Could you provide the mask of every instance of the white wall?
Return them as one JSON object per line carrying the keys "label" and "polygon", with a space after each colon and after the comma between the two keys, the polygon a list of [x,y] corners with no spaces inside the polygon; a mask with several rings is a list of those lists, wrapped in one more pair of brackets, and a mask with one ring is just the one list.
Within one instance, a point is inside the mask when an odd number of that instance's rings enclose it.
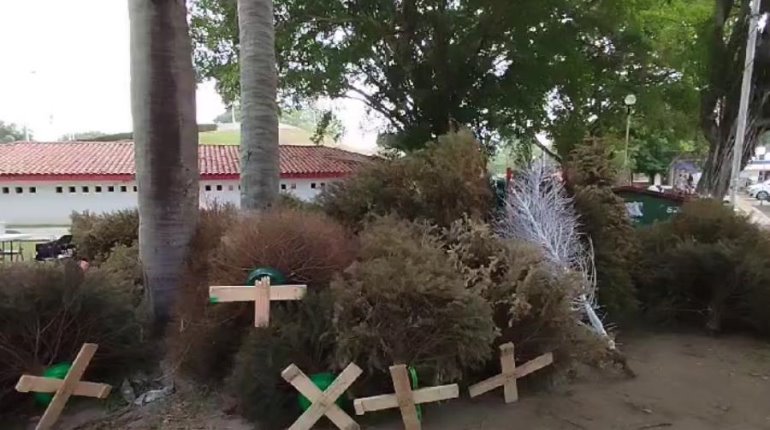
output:
{"label": "white wall", "polygon": [[[87,211],[101,213],[137,207],[137,194],[134,181],[125,182],[93,181],[70,182],[36,181],[0,181],[0,221],[12,226],[47,225],[69,225],[71,212]],[[237,180],[223,180],[217,181],[201,180],[200,185],[200,201],[202,206],[215,202],[239,204],[240,194]],[[334,179],[281,179],[281,191],[292,194],[301,199],[309,201],[315,198],[326,185]]]}

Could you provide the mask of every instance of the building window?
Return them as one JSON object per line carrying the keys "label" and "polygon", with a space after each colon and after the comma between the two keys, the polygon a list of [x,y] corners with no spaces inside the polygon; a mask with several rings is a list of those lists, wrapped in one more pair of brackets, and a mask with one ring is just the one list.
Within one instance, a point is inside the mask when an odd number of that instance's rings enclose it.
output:
{"label": "building window", "polygon": [[241,190],[241,186],[239,184],[238,186],[238,190]]}
{"label": "building window", "polygon": [[59,186],[57,186],[56,189],[56,193],[63,193],[63,187]]}
{"label": "building window", "polygon": [[320,183],[320,188],[323,188],[321,189],[325,188],[326,184],[323,182]]}
{"label": "building window", "polygon": [[76,191],[76,187],[72,186],[68,187],[69,194],[70,193],[75,193]]}
{"label": "building window", "polygon": [[234,191],[234,187],[233,185],[229,185],[228,188],[229,191]]}
{"label": "building window", "polygon": [[286,190],[287,188],[286,184],[280,184],[280,189],[282,190]]}
{"label": "building window", "polygon": [[113,192],[115,191],[115,187],[113,186],[108,186],[108,192]]}
{"label": "building window", "polygon": [[89,187],[87,186],[83,186],[81,190],[84,193],[88,193],[89,191]]}
{"label": "building window", "polygon": [[290,183],[290,187],[291,189],[295,189],[297,188],[296,183],[292,183],[291,185]]}
{"label": "building window", "polygon": [[29,193],[35,194],[36,192],[36,187],[29,187]]}
{"label": "building window", "polygon": [[5,194],[9,194],[10,190],[9,191],[9,187],[2,187],[2,193]]}
{"label": "building window", "polygon": [[316,189],[316,182],[315,184],[314,182],[310,184],[311,189]]}
{"label": "building window", "polygon": [[120,186],[120,192],[127,192],[127,186]]}
{"label": "building window", "polygon": [[95,186],[95,192],[97,193],[101,193],[102,191],[102,187],[100,186]]}
{"label": "building window", "polygon": [[133,191],[136,192],[138,192],[138,188],[135,184],[133,187]]}
{"label": "building window", "polygon": [[216,188],[217,191],[221,191],[223,190],[223,186],[221,185],[217,185]]}
{"label": "building window", "polygon": [[211,191],[211,186],[209,185],[205,185],[205,188],[204,186],[205,191]]}
{"label": "building window", "polygon": [[18,195],[19,194],[23,193],[23,188],[21,187],[15,187],[15,191]]}

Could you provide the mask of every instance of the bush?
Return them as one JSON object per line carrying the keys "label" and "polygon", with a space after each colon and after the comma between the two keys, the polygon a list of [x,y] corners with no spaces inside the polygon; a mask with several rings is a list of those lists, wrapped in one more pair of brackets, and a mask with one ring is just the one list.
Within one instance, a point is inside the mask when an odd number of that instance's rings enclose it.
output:
{"label": "bush", "polygon": [[301,301],[288,304],[284,307],[279,307],[271,315],[271,327],[249,330],[235,358],[232,373],[227,383],[238,400],[241,413],[249,419],[260,422],[260,428],[286,428],[299,414],[296,390],[283,380],[279,373],[293,362],[309,376],[315,373],[331,371],[334,348],[334,338],[331,327],[333,304],[328,290],[319,292],[311,292]]}
{"label": "bush", "polygon": [[[467,287],[482,295],[492,307],[494,320],[500,334],[495,344],[510,342],[515,343],[517,359],[528,360],[546,352],[554,351],[561,357],[595,363],[607,358],[606,345],[594,335],[589,335],[588,329],[578,323],[580,315],[572,309],[572,300],[578,293],[580,279],[576,273],[564,273],[553,268],[544,257],[539,249],[529,245],[503,240],[494,235],[489,226],[467,220],[460,220],[444,231],[443,236],[459,270],[466,280]],[[499,365],[495,357],[490,367],[497,369]]]}
{"label": "bush", "polygon": [[465,281],[441,246],[441,242],[423,227],[389,217],[378,219],[367,225],[361,234],[361,251],[359,260],[331,283],[335,299],[335,327],[337,334],[337,362],[341,367],[353,360],[373,373],[386,374],[393,363],[406,363],[415,367],[422,376],[435,382],[457,380],[468,370],[482,366],[490,356],[492,343],[497,335],[489,307],[482,297],[465,287]]}
{"label": "bush", "polygon": [[360,227],[369,214],[382,215],[395,214],[402,218],[412,220],[423,219],[442,226],[447,226],[465,214],[478,219],[485,218],[495,203],[486,171],[486,157],[480,145],[469,132],[461,132],[441,136],[437,142],[428,144],[424,149],[396,159],[378,161],[363,169],[346,181],[330,185],[319,197],[319,202],[326,213],[350,226]]}
{"label": "bush", "polygon": [[224,285],[238,285],[243,283],[251,270],[257,267],[271,267],[279,270],[292,282],[305,283],[313,287],[322,287],[328,284],[334,273],[340,271],[349,265],[355,257],[355,249],[354,242],[349,232],[342,226],[322,213],[306,212],[300,210],[279,208],[257,215],[248,215],[235,220],[222,239],[222,244],[214,257],[214,279]]}
{"label": "bush", "polygon": [[117,377],[130,370],[148,352],[143,346],[142,325],[124,290],[113,286],[114,281],[106,272],[91,268],[85,275],[74,263],[39,263],[0,265],[0,326],[2,330],[0,342],[0,403],[3,409],[18,406],[18,400],[32,397],[16,393],[13,387],[22,373],[40,375],[47,366],[65,361],[72,361],[84,342],[98,343],[99,349],[87,371],[87,377],[91,379],[115,381]]}
{"label": "bush", "polygon": [[[174,361],[178,363],[182,371],[201,381],[216,381],[227,375],[231,359],[240,346],[243,334],[253,331],[253,304],[226,303],[212,306],[208,303],[208,285],[242,285],[250,272],[255,267],[273,267],[284,273],[290,282],[307,283],[312,291],[326,288],[332,275],[348,266],[354,259],[356,250],[354,241],[345,229],[322,213],[278,208],[258,215],[238,216],[233,210],[223,214],[202,214],[198,233],[194,241],[188,279],[185,283],[177,314],[179,325],[171,337]],[[276,303],[271,308],[276,310],[285,305]]]}
{"label": "bush", "polygon": [[119,244],[114,247],[107,258],[98,266],[101,270],[109,274],[111,278],[115,280],[115,287],[127,292],[131,298],[131,302],[134,306],[138,306],[144,297],[143,292],[143,274],[139,258],[139,250],[136,242],[129,246]]}
{"label": "bush", "polygon": [[717,331],[724,325],[750,329],[766,334],[770,333],[770,318],[766,312],[770,301],[770,239],[766,233],[743,216],[736,215],[730,207],[725,207],[718,201],[705,199],[686,203],[681,212],[668,222],[659,223],[639,233],[643,247],[643,258],[636,274],[646,314],[655,321],[667,323],[677,322],[705,324],[710,330]]}
{"label": "bush", "polygon": [[610,149],[599,141],[589,141],[573,150],[567,169],[568,187],[574,196],[575,207],[579,215],[584,232],[590,239],[595,255],[598,302],[606,311],[610,320],[616,321],[627,321],[637,314],[638,303],[631,273],[638,259],[639,246],[633,225],[627,213],[625,202],[611,190],[616,180],[616,172],[611,163],[612,155]]}
{"label": "bush", "polygon": [[130,247],[138,238],[139,219],[137,210],[123,210],[104,214],[97,214],[86,212],[79,213],[75,212],[71,215],[72,223],[71,230],[78,257],[94,261],[104,261],[115,246],[120,245]]}

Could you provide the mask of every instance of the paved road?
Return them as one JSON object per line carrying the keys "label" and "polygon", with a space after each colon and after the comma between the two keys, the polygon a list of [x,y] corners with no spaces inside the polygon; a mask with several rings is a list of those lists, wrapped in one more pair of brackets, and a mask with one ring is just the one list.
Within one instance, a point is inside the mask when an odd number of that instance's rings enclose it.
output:
{"label": "paved road", "polygon": [[[752,198],[747,195],[739,194],[736,200],[736,211],[747,214],[752,221],[763,226],[765,228],[770,229],[770,216],[769,216],[758,208],[760,202],[756,199]],[[766,201],[764,204],[769,205]]]}

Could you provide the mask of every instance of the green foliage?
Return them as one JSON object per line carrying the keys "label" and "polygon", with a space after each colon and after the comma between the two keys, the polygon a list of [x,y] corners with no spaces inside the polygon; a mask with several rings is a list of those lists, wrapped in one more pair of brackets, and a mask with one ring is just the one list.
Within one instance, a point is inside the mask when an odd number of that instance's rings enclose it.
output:
{"label": "green foliage", "polygon": [[260,423],[260,428],[286,428],[300,413],[297,403],[298,392],[281,378],[281,371],[293,363],[310,376],[314,373],[331,371],[334,347],[334,338],[332,328],[333,303],[328,290],[323,292],[311,292],[299,302],[274,307],[271,317],[270,327],[249,330],[235,358],[232,373],[227,382],[239,403],[241,413],[246,417]]}
{"label": "green foliage", "polygon": [[433,381],[452,381],[461,378],[469,369],[478,368],[490,357],[491,345],[497,334],[489,305],[480,295],[466,288],[464,279],[454,266],[438,238],[432,235],[422,226],[390,218],[378,218],[361,232],[361,250],[359,259],[331,284],[335,300],[335,327],[337,335],[337,363],[341,366],[353,360],[375,374],[387,374],[389,366],[395,363],[406,363],[415,367],[420,374]]}
{"label": "green foliage", "polygon": [[770,335],[770,320],[767,313],[767,306],[770,301],[770,266],[766,263],[770,257],[770,239],[767,234],[746,218],[735,214],[732,209],[715,200],[700,200],[688,203],[672,220],[658,224],[640,233],[643,250],[643,257],[636,273],[641,298],[648,317],[661,322],[705,323],[710,330],[719,330],[724,326],[746,328]]}
{"label": "green foliage", "polygon": [[138,238],[138,232],[139,220],[138,211],[131,209],[101,214],[95,214],[87,211],[80,213],[74,212],[71,216],[72,224],[71,229],[78,256],[93,261],[104,261],[110,254],[113,248],[119,245],[131,247]]}
{"label": "green foliage", "polygon": [[574,149],[568,168],[568,185],[573,194],[575,207],[580,217],[584,232],[590,240],[594,251],[597,280],[597,292],[599,304],[606,310],[611,320],[618,321],[628,320],[636,312],[637,304],[631,272],[638,258],[639,247],[632,222],[628,216],[624,200],[611,191],[616,179],[616,171],[611,162],[611,150],[599,140],[590,140]]}
{"label": "green foliage", "polygon": [[676,157],[681,155],[686,152],[688,148],[683,141],[673,140],[660,133],[649,131],[645,131],[633,134],[633,145],[630,149],[631,154],[628,156],[633,159],[633,167],[634,172],[640,172],[645,174],[649,177],[651,182],[656,174],[666,175],[671,164]]}
{"label": "green foliage", "polygon": [[[557,0],[529,1],[512,8],[507,0],[472,0],[457,2],[430,0],[415,3],[320,0],[313,1],[278,0],[274,2],[279,73],[283,100],[297,100],[354,95],[387,121],[387,142],[398,149],[411,150],[452,129],[452,122],[471,128],[488,145],[510,137],[530,138],[535,132],[546,129],[556,138],[570,135],[582,138],[590,125],[611,129],[624,118],[623,96],[631,90],[640,94],[639,111],[678,108],[670,102],[683,99],[667,90],[682,87],[676,64],[658,55],[655,35],[647,31],[669,16],[656,18],[653,12],[667,7],[668,0],[608,1],[601,2]],[[229,0],[195,0],[191,8],[191,30],[195,48],[195,64],[201,79],[213,78],[221,95],[228,102],[237,99],[239,92],[238,39],[236,2]]]}
{"label": "green foliage", "polygon": [[[24,128],[12,123],[7,123],[0,120],[0,143],[5,143],[17,141],[25,140],[27,136],[26,137],[27,130]],[[29,139],[32,139],[31,134]]]}
{"label": "green foliage", "polygon": [[343,182],[331,185],[319,197],[319,203],[326,213],[348,225],[358,226],[369,214],[384,215],[393,213],[405,219],[424,219],[441,226],[446,226],[465,215],[478,219],[486,217],[494,202],[486,170],[486,156],[473,136],[466,131],[441,136],[437,142],[429,143],[424,149],[399,158],[377,161],[359,171],[356,175]]}
{"label": "green foliage", "polygon": [[74,262],[60,263],[0,264],[0,265],[0,350],[0,404],[2,409],[18,407],[18,401],[32,398],[15,392],[13,386],[22,373],[40,375],[46,367],[64,361],[72,361],[84,342],[98,343],[99,349],[87,372],[88,379],[119,381],[120,376],[132,370],[147,353],[142,337],[143,330],[129,292],[109,273],[93,268],[84,274]]}

